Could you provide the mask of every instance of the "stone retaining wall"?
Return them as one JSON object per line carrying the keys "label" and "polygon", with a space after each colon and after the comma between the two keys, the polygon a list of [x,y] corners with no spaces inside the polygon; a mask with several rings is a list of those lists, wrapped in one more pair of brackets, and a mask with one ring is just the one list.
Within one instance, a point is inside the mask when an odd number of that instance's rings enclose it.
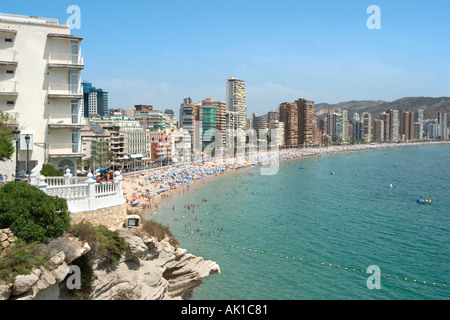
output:
{"label": "stone retaining wall", "polygon": [[11,230],[9,229],[1,229],[0,232],[0,250],[2,250],[11,246],[17,239],[13,234]]}
{"label": "stone retaining wall", "polygon": [[122,204],[124,205],[115,206],[107,208],[91,211],[76,213],[71,213],[71,221],[75,224],[83,221],[89,222],[96,226],[100,225],[104,225],[109,228],[115,228],[121,226],[124,222],[124,220],[127,215],[127,204]]}

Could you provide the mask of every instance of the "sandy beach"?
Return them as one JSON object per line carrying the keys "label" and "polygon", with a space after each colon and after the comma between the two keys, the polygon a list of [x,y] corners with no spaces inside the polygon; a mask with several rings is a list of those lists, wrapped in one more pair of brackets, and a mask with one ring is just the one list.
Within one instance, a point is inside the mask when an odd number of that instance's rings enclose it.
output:
{"label": "sandy beach", "polygon": [[239,171],[245,168],[268,165],[271,161],[285,161],[310,157],[314,157],[345,152],[353,152],[367,150],[373,150],[433,144],[437,144],[439,142],[426,142],[422,143],[408,143],[388,144],[335,146],[315,148],[299,149],[283,149],[278,152],[259,154],[255,157],[250,157],[228,158],[207,162],[183,164],[149,170],[142,172],[138,172],[124,175],[123,186],[124,197],[127,201],[127,205],[130,211],[143,215],[146,214],[154,214],[162,204],[163,202],[181,193],[188,192],[189,187],[208,179]]}

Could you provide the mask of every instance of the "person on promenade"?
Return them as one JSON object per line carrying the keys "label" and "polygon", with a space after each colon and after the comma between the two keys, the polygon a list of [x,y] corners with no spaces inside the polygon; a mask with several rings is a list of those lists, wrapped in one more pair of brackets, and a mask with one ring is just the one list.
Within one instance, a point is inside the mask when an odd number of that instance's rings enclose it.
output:
{"label": "person on promenade", "polygon": [[112,182],[114,181],[113,176],[114,178],[114,173],[112,170],[110,171],[106,174],[106,182]]}
{"label": "person on promenade", "polygon": [[103,172],[95,179],[96,183],[102,183],[100,182],[104,181],[105,177],[105,173]]}

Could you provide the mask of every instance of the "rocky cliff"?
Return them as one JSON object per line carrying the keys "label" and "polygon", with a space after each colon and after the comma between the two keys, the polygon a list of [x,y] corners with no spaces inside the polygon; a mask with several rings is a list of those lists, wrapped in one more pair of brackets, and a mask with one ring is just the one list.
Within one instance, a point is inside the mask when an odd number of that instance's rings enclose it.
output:
{"label": "rocky cliff", "polygon": [[[126,240],[126,252],[119,261],[111,264],[93,262],[94,277],[92,293],[88,299],[95,300],[116,300],[120,299],[139,300],[177,300],[193,296],[195,288],[199,286],[206,277],[220,272],[219,266],[214,262],[189,254],[183,249],[174,247],[166,240],[159,241],[155,238],[143,237],[138,236],[133,230],[123,229],[118,232]],[[13,283],[0,283],[0,300],[49,300],[72,299],[67,286],[70,265],[76,260],[90,251],[90,246],[76,238],[65,235],[62,237],[54,240],[47,245],[52,254],[47,266],[36,269],[29,275],[15,277]]]}

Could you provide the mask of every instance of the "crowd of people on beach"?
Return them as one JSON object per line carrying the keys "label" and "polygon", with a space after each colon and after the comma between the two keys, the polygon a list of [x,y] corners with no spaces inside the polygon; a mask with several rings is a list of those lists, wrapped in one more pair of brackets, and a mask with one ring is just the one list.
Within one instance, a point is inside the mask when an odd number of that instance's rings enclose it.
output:
{"label": "crowd of people on beach", "polygon": [[184,192],[193,183],[204,179],[211,176],[217,176],[233,170],[237,170],[251,166],[262,166],[274,161],[282,161],[299,158],[316,156],[339,152],[354,151],[365,149],[375,149],[380,147],[376,145],[364,145],[350,146],[339,146],[327,148],[287,149],[283,149],[278,152],[251,155],[229,159],[221,159],[214,161],[191,163],[170,166],[146,171],[125,176],[123,184],[124,191],[124,195],[130,207],[139,208],[145,212],[157,210],[161,200],[172,198],[172,191],[177,190]]}
{"label": "crowd of people on beach", "polygon": [[[156,213],[162,201],[167,200],[190,191],[189,187],[194,183],[201,182],[209,177],[216,176],[246,168],[254,167],[256,169],[249,171],[248,176],[252,178],[259,178],[258,167],[268,165],[273,161],[285,161],[310,157],[322,156],[336,153],[399,147],[410,144],[391,144],[389,145],[357,145],[335,146],[327,148],[283,149],[276,152],[231,159],[221,159],[214,161],[182,164],[150,170],[125,176],[123,183],[125,196],[130,206],[135,207],[147,218],[152,218]],[[180,205],[180,201],[171,203],[171,206],[164,207],[165,212],[174,211],[170,215],[174,223],[181,223],[180,228],[184,224],[184,233],[194,239],[225,236],[224,229],[220,222],[221,215],[226,212],[226,208],[220,208],[214,199],[203,199],[186,194],[182,199],[187,199],[186,203]],[[217,190],[214,197],[231,203],[238,192],[245,192],[245,188],[249,190],[252,179],[236,179],[236,183],[232,188],[236,194],[221,194],[220,179],[216,185]],[[336,175],[336,171],[331,171],[331,175]],[[389,189],[396,188],[391,183]],[[285,165],[290,166],[290,162]],[[213,188],[214,184],[209,185]]]}
{"label": "crowd of people on beach", "polygon": [[[126,174],[123,182],[124,196],[129,206],[136,208],[144,213],[153,212],[157,210],[162,200],[170,199],[173,195],[173,191],[182,192],[186,192],[191,184],[204,179],[208,177],[221,175],[227,172],[253,166],[264,166],[274,161],[282,161],[306,157],[321,156],[334,153],[385,148],[389,148],[405,146],[411,144],[403,143],[398,144],[366,145],[352,145],[311,148],[297,149],[299,148],[287,149],[281,149],[278,151],[232,158],[216,159],[215,160],[187,163],[149,170],[131,174]],[[104,179],[111,179],[113,175],[106,173]]]}

